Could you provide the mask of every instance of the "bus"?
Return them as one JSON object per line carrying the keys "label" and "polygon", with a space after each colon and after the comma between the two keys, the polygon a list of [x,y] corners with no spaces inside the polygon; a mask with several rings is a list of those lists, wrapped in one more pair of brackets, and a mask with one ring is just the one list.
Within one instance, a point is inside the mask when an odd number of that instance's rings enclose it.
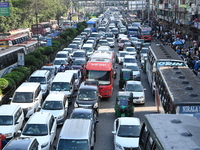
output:
{"label": "bus", "polygon": [[186,67],[179,67],[163,66],[158,69],[157,69],[155,77],[155,101],[158,113],[179,114],[184,114],[193,116],[200,120],[200,81],[198,77],[192,72],[190,68]]}
{"label": "bus", "polygon": [[184,61],[181,58],[171,47],[162,45],[158,43],[152,42],[151,41],[151,46],[149,46],[148,54],[147,55],[146,64],[144,64],[146,67],[146,72],[149,84],[153,94],[154,96],[155,88],[155,83],[154,78],[155,80],[155,75],[156,69],[162,66],[186,66]]}
{"label": "bus", "polygon": [[138,27],[136,26],[128,26],[127,31],[128,36],[129,38],[132,37],[138,37]]}
{"label": "bus", "polygon": [[152,28],[150,26],[144,25],[140,25],[138,28],[138,36],[140,39],[144,39],[146,41],[151,41],[152,39]]}
{"label": "bus", "polygon": [[51,27],[50,22],[40,22],[42,23],[34,24],[33,24],[31,28],[33,35],[39,35],[37,34],[45,35],[49,33],[50,33],[51,29]]}
{"label": "bus", "polygon": [[87,27],[92,29],[92,32],[97,32],[98,27],[99,25],[98,18],[94,18],[90,19],[90,20],[86,22],[87,26]]}
{"label": "bus", "polygon": [[28,40],[32,37],[32,34],[29,28],[21,28],[19,29],[10,31],[7,33],[0,34],[1,39],[0,40],[0,48],[7,48],[11,46],[13,46],[20,43],[24,42]]}
{"label": "bus", "polygon": [[28,40],[30,41],[26,41],[22,43],[21,43],[14,46],[23,47],[25,48],[25,54],[27,54],[36,50],[36,47],[37,49],[40,45],[40,43],[36,40]]}
{"label": "bus", "polygon": [[98,80],[99,84],[100,94],[103,98],[107,98],[111,96],[113,91],[114,77],[114,71],[113,62],[114,64],[113,57],[113,53],[112,53],[108,51],[96,51],[91,57],[88,61],[86,65],[86,79],[93,80]]}
{"label": "bus", "polygon": [[182,114],[148,114],[144,116],[144,121],[141,128],[139,141],[140,149],[143,150],[192,150],[199,149],[200,147],[200,141],[199,143],[200,135],[199,133],[200,129],[200,123],[195,117],[182,115]]}
{"label": "bus", "polygon": [[49,21],[51,28],[52,29],[57,30],[58,29],[58,25],[57,20],[51,20]]}
{"label": "bus", "polygon": [[6,74],[10,72],[11,72],[12,69],[18,66],[17,62],[18,60],[18,53],[21,53],[26,54],[25,48],[23,47],[10,47],[5,49],[0,51],[0,77],[2,77]]}

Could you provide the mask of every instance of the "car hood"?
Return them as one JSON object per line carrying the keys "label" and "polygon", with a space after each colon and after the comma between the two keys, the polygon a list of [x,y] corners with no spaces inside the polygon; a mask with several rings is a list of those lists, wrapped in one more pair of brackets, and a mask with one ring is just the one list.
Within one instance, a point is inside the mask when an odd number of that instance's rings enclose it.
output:
{"label": "car hood", "polygon": [[64,110],[63,109],[61,110],[49,110],[41,109],[42,112],[50,112],[53,116],[57,118],[59,116],[63,115],[64,114]]}
{"label": "car hood", "polygon": [[142,92],[131,92],[133,93],[133,97],[139,97],[144,96],[144,93]]}
{"label": "car hood", "polygon": [[141,73],[138,71],[132,71],[133,75],[137,75]]}
{"label": "car hood", "polygon": [[64,93],[67,97],[70,97],[71,93],[70,91],[50,91],[50,93],[56,93],[60,92]]}
{"label": "car hood", "polygon": [[139,137],[135,138],[128,137],[130,138],[124,137],[118,137],[117,135],[116,139],[116,143],[117,143],[122,146],[125,147],[132,147],[130,148],[138,147],[139,143]]}
{"label": "car hood", "polygon": [[3,135],[4,134],[12,132],[12,127],[13,129],[14,125],[1,125],[0,127],[0,131]]}
{"label": "car hood", "polygon": [[[39,147],[41,147],[41,145],[45,143],[50,142],[50,140],[48,136],[50,135],[45,135],[47,136],[35,136],[35,137],[39,143]],[[21,135],[20,137],[33,137],[31,136]]]}

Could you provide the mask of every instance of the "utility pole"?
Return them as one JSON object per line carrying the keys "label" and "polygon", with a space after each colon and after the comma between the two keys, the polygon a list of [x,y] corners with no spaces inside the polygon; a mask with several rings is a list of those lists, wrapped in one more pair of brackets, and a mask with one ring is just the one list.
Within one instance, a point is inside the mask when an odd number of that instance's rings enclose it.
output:
{"label": "utility pole", "polygon": [[38,45],[37,43],[37,48],[39,48],[39,36],[38,31],[39,33],[38,26],[38,11],[37,0],[35,0],[35,9],[36,21],[37,35],[37,41]]}

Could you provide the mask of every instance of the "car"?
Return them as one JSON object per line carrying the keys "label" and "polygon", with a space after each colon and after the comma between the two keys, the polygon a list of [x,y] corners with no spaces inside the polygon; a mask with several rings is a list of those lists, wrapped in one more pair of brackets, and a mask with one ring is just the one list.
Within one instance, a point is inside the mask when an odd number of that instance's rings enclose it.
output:
{"label": "car", "polygon": [[58,58],[65,58],[69,64],[70,58],[68,51],[60,51],[58,52],[57,53],[55,57],[55,59]]}
{"label": "car", "polygon": [[49,150],[54,141],[56,135],[56,131],[57,125],[56,120],[52,114],[48,112],[35,112],[29,119],[25,125],[21,133],[20,137],[36,137],[42,150]]}
{"label": "car", "polygon": [[74,52],[72,56],[72,63],[75,59],[79,58],[83,58],[87,59],[86,51],[84,50],[78,50],[74,51]]}
{"label": "car", "polygon": [[138,42],[138,38],[136,37],[130,37],[130,38],[132,45],[135,45],[136,42]]}
{"label": "car", "polygon": [[122,65],[123,64],[125,55],[129,55],[130,54],[126,51],[119,51],[117,55],[117,59],[118,63]]}
{"label": "car", "polygon": [[63,51],[68,51],[70,59],[72,56],[73,52],[73,48],[63,48],[62,52]]}
{"label": "car", "polygon": [[22,108],[18,105],[16,105],[4,104],[0,106],[0,133],[5,135],[7,140],[12,138],[16,136],[19,129],[20,130],[22,128],[24,119],[24,114]]}
{"label": "car", "polygon": [[119,38],[118,45],[119,50],[123,50],[123,49],[125,42],[129,42],[129,39],[127,38],[121,38],[120,40]]}
{"label": "car", "polygon": [[76,44],[69,44],[67,48],[73,48],[73,51],[76,51],[78,49],[78,45]]}
{"label": "car", "polygon": [[113,33],[111,32],[106,32],[105,35],[106,38],[113,38],[114,40],[115,37]]}
{"label": "car", "polygon": [[114,131],[113,129],[112,133],[114,136],[114,150],[118,150],[133,149],[139,149],[139,139],[141,127],[140,123],[140,119],[135,117],[120,117],[116,119],[115,118],[114,125]]}
{"label": "car", "polygon": [[126,64],[125,68],[130,69],[132,70],[133,80],[137,80],[140,81],[141,77],[140,70],[138,66],[138,64],[137,66],[134,62],[133,64],[131,63],[127,64]]}
{"label": "car", "polygon": [[119,34],[118,33],[117,42],[121,39],[127,39],[128,38],[127,35],[123,34]]}
{"label": "car", "polygon": [[86,44],[91,44],[93,49],[97,48],[96,47],[96,41],[94,40],[89,40],[89,39],[85,42],[84,46]]}
{"label": "car", "polygon": [[80,70],[82,67],[83,64],[85,66],[87,62],[86,58],[76,58],[73,62],[71,68],[71,69],[76,70]]}
{"label": "car", "polygon": [[84,32],[87,32],[89,36],[90,36],[90,35],[92,32],[92,28],[86,28],[85,27]]}
{"label": "car", "polygon": [[58,125],[59,125],[63,124],[66,118],[68,110],[68,100],[64,93],[57,92],[59,93],[50,93],[46,98],[43,103],[41,107],[40,112],[49,112],[55,117],[57,124]]}
{"label": "car", "polygon": [[97,113],[97,115],[99,110],[100,104],[100,99],[101,97],[99,91],[99,86],[95,85],[89,85],[84,82],[86,81],[82,82],[78,90],[76,98],[74,105],[75,108],[79,107],[86,108],[90,108],[94,109]]}
{"label": "car", "polygon": [[96,40],[97,42],[99,39],[99,34],[96,32],[92,32],[90,36],[90,37],[94,37]]}
{"label": "car", "polygon": [[132,47],[126,46],[125,46],[123,50],[123,51],[127,51],[130,55],[135,55],[135,57],[137,53],[135,48],[131,46]]}
{"label": "car", "polygon": [[106,32],[107,28],[106,30],[106,27],[99,27],[98,30],[98,32]]}
{"label": "car", "polygon": [[124,57],[123,66],[126,66],[126,64],[131,63],[135,63],[136,66],[137,64],[137,60],[135,56],[133,55],[125,55]]}
{"label": "car", "polygon": [[97,45],[97,48],[101,46],[109,46],[109,44],[107,40],[105,39],[100,39]]}
{"label": "car", "polygon": [[117,37],[119,33],[119,32],[118,28],[115,27],[114,29],[113,27],[111,31],[115,36],[116,39]]}
{"label": "car", "polygon": [[35,138],[37,137],[18,137],[11,139],[5,146],[3,149],[4,150],[41,150],[41,146],[40,148],[39,143],[37,139]]}
{"label": "car", "polygon": [[37,70],[33,72],[30,76],[28,80],[28,82],[38,82],[42,85],[41,86],[42,91],[43,99],[46,98],[46,97],[49,93],[49,89],[52,81],[53,79],[51,76],[50,71],[46,70]]}
{"label": "car", "polygon": [[73,109],[73,110],[70,116],[70,119],[88,119],[92,120],[93,123],[95,128],[96,128],[96,123],[100,122],[97,120],[97,116],[96,112],[92,109],[84,108],[77,108]]}
{"label": "car", "polygon": [[145,92],[143,91],[147,90],[143,88],[141,81],[139,81],[129,80],[128,82],[127,80],[123,89],[125,91],[129,91],[133,93],[133,103],[136,104],[144,104],[145,102]]}
{"label": "car", "polygon": [[80,69],[78,70],[67,70],[65,71],[66,73],[69,72],[73,73],[75,78],[75,83],[74,81],[75,86],[75,90],[78,90],[80,85],[82,81],[82,75]]}
{"label": "car", "polygon": [[53,66],[54,66],[59,69],[62,63],[64,66],[68,65],[68,60],[64,58],[56,58],[53,62]]}
{"label": "car", "polygon": [[77,44],[78,45],[78,49],[82,49],[83,43],[83,41],[79,40],[81,41],[74,40],[76,41],[72,41],[72,44]]}
{"label": "car", "polygon": [[147,55],[148,51],[148,48],[146,47],[142,47],[141,52],[140,50],[139,58],[140,60],[144,58],[142,57],[147,57],[148,53]]}
{"label": "car", "polygon": [[51,78],[54,78],[58,71],[58,68],[57,68],[51,64],[52,65],[46,65],[41,68],[41,70],[46,70],[50,71]]}
{"label": "car", "polygon": [[86,51],[87,57],[90,58],[90,57],[93,53],[94,51],[94,47],[96,47],[92,44],[89,44],[85,43],[82,48],[82,49]]}
{"label": "car", "polygon": [[106,38],[108,42],[110,47],[113,48],[114,48],[115,44],[115,40],[112,38]]}

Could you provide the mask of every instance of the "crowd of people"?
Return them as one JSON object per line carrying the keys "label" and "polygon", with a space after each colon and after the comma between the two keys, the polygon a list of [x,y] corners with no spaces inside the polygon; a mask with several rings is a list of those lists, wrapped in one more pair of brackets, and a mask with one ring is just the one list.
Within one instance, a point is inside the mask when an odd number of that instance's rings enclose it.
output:
{"label": "crowd of people", "polygon": [[177,52],[181,58],[185,61],[189,68],[191,68],[194,72],[194,73],[200,77],[200,45],[198,45],[198,41],[194,38],[189,35],[185,34],[182,33],[182,32],[175,29],[172,24],[170,24],[164,25],[159,22],[155,21],[153,21],[152,24],[153,33],[153,37],[159,40],[163,45],[167,45],[169,46]]}

